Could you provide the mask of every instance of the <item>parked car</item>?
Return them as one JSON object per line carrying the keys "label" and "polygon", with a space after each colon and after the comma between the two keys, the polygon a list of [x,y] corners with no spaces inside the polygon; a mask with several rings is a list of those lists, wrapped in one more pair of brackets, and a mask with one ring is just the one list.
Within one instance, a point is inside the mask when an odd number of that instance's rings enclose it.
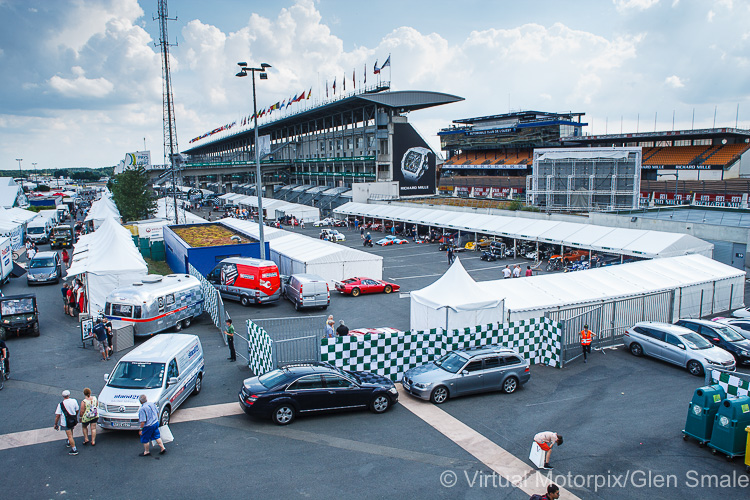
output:
{"label": "parked car", "polygon": [[313,224],[314,227],[333,226],[334,224],[334,219],[333,219],[329,217],[322,219],[315,222]]}
{"label": "parked car", "polygon": [[345,241],[346,239],[345,235],[341,233],[335,229],[322,229],[320,233],[320,239],[324,239],[328,241],[335,241],[333,242]]}
{"label": "parked car", "polygon": [[750,317],[746,318],[733,319],[729,318],[720,318],[722,319],[713,318],[712,321],[714,321],[731,326],[746,339],[750,339]]}
{"label": "parked car", "polygon": [[256,377],[245,379],[239,393],[239,404],[246,414],[263,418],[269,418],[278,425],[288,425],[299,415],[316,412],[368,408],[375,413],[383,413],[398,401],[398,394],[393,381],[382,376],[367,372],[352,372],[341,370],[325,363],[311,363],[285,366]]}
{"label": "parked car", "polygon": [[395,245],[408,244],[408,240],[406,239],[391,235],[389,235],[375,242],[376,245],[383,246]]}
{"label": "parked car", "polygon": [[750,364],[750,340],[747,339],[732,327],[721,323],[697,319],[681,319],[675,323],[698,333],[714,345],[728,352],[734,357],[736,364],[740,366]]}
{"label": "parked car", "polygon": [[407,370],[402,380],[402,385],[405,390],[416,397],[440,404],[451,398],[480,392],[501,391],[508,393],[514,393],[519,386],[526,383],[530,377],[529,361],[524,359],[513,349],[495,346],[483,348],[453,351],[433,362]]}
{"label": "parked car", "polygon": [[738,318],[746,318],[750,319],[750,307],[744,307],[746,308],[738,309],[732,312],[732,316]]}
{"label": "parked car", "polygon": [[338,291],[345,294],[349,294],[355,297],[359,296],[361,294],[378,293],[385,293],[387,294],[400,289],[400,285],[376,279],[355,277],[355,278],[346,279],[342,282],[336,282],[335,286]]}
{"label": "parked car", "polygon": [[322,277],[312,274],[296,274],[282,280],[283,284],[283,295],[294,304],[296,310],[307,307],[320,307],[325,310],[330,304],[330,295],[328,283]]}
{"label": "parked car", "polygon": [[47,283],[59,283],[62,277],[62,267],[60,255],[56,252],[48,251],[46,252],[39,252],[29,261],[26,275],[28,285]]}
{"label": "parked car", "polygon": [[38,337],[40,333],[38,318],[38,312],[36,298],[34,294],[27,294],[23,295],[3,296],[0,299],[0,340],[6,340],[10,335],[18,336],[22,333],[28,333],[32,336]]}
{"label": "parked car", "polygon": [[391,336],[397,336],[405,334],[403,331],[394,328],[388,327],[376,327],[374,328],[363,328],[353,329],[349,330],[349,335],[354,336],[374,335]]}
{"label": "parked car", "polygon": [[466,250],[473,250],[477,251],[481,248],[486,248],[490,246],[491,240],[483,238],[476,241],[477,242],[471,241],[467,242],[464,246]]}
{"label": "parked car", "polygon": [[729,370],[735,370],[735,360],[728,352],[714,346],[703,337],[692,330],[679,325],[650,321],[638,322],[626,331],[623,337],[623,342],[633,355],[654,357],[685,368],[692,374],[696,376],[702,376],[707,369],[718,368]]}

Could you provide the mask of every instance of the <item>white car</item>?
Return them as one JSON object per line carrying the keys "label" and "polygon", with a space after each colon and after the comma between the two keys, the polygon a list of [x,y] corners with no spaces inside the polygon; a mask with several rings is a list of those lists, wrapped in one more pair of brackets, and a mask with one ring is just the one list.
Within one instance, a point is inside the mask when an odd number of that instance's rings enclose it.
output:
{"label": "white car", "polygon": [[330,218],[325,218],[320,220],[313,223],[313,226],[316,227],[329,226],[333,226],[334,224],[334,219]]}
{"label": "white car", "polygon": [[732,312],[732,316],[734,317],[741,318],[750,318],[750,307],[744,307],[746,308],[738,309]]}
{"label": "white car", "polygon": [[341,233],[335,229],[321,229],[320,239],[326,239],[329,241],[346,241],[345,235]]}

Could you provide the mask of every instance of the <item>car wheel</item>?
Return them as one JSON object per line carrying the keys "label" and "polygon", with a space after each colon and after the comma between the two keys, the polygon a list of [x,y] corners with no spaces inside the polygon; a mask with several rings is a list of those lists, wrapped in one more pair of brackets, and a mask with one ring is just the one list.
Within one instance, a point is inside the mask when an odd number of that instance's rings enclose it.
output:
{"label": "car wheel", "polygon": [[37,337],[40,335],[40,330],[38,321],[36,321],[32,329],[32,336]]}
{"label": "car wheel", "polygon": [[505,393],[509,394],[515,392],[518,387],[518,379],[512,376],[504,381],[502,388]]}
{"label": "car wheel", "polygon": [[640,344],[636,343],[632,343],[630,346],[630,352],[635,356],[639,357],[643,355],[643,350]]}
{"label": "car wheel", "polygon": [[250,305],[250,301],[248,296],[243,295],[240,299],[240,302],[243,307],[247,307]]}
{"label": "car wheel", "polygon": [[359,296],[360,294],[361,293],[359,288],[354,288],[351,293],[352,296],[355,297]]}
{"label": "car wheel", "polygon": [[690,360],[687,365],[687,369],[692,375],[697,376],[701,376],[705,373],[703,367],[700,362],[694,360]]}
{"label": "car wheel", "polygon": [[199,394],[202,388],[202,376],[203,375],[199,374],[196,379],[193,394],[197,395],[198,394]]}
{"label": "car wheel", "polygon": [[170,409],[167,405],[161,413],[159,420],[160,424],[160,426],[164,426],[169,424],[170,417],[171,415]]}
{"label": "car wheel", "polygon": [[288,425],[294,420],[295,416],[295,411],[293,407],[286,404],[282,404],[275,409],[272,415],[272,419],[275,424],[280,425]]}
{"label": "car wheel", "polygon": [[385,394],[381,394],[374,397],[372,401],[370,407],[371,411],[378,414],[383,413],[390,407],[390,399]]}
{"label": "car wheel", "polygon": [[386,285],[384,289],[384,293],[388,294],[392,292],[392,288],[391,285]]}
{"label": "car wheel", "polygon": [[183,326],[182,322],[177,322],[174,327],[175,329],[175,331],[179,332],[181,331]]}
{"label": "car wheel", "polygon": [[431,402],[435,404],[441,404],[445,402],[448,398],[448,389],[444,386],[437,386],[432,392],[430,398]]}
{"label": "car wheel", "polygon": [[191,325],[192,321],[192,319],[191,318],[187,318],[183,320],[182,323],[183,328],[187,328]]}

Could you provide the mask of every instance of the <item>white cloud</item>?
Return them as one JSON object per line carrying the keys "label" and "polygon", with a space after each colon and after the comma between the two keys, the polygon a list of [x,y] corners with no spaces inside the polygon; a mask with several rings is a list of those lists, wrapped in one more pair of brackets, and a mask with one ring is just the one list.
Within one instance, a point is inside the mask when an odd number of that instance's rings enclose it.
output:
{"label": "white cloud", "polygon": [[89,79],[85,77],[83,69],[78,66],[72,68],[72,73],[77,77],[68,79],[55,75],[49,81],[49,86],[57,92],[66,97],[78,98],[83,97],[101,98],[106,96],[111,93],[114,88],[113,83],[104,78]]}
{"label": "white cloud", "polygon": [[659,3],[659,0],[613,0],[614,5],[618,11],[626,11],[633,10],[642,11],[646,10]]}
{"label": "white cloud", "polygon": [[673,75],[666,78],[664,83],[668,86],[669,86],[676,89],[678,88],[682,88],[685,86],[682,80],[678,76],[674,75]]}
{"label": "white cloud", "polygon": [[713,22],[713,20],[716,14],[715,13],[713,10],[709,10],[707,14],[707,20],[709,23]]}

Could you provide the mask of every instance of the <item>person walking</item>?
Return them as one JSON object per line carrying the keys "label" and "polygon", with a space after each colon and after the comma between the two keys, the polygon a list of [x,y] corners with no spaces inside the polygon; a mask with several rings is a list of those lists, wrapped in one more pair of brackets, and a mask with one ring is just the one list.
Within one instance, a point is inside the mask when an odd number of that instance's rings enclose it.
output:
{"label": "person walking", "polygon": [[559,499],[560,493],[559,487],[556,484],[552,483],[547,486],[547,491],[545,495],[541,495],[535,494],[530,497],[530,500],[555,500]]}
{"label": "person walking", "polygon": [[31,261],[34,257],[36,255],[37,251],[35,243],[32,242],[30,247],[27,252],[27,255],[28,261]]}
{"label": "person walking", "polygon": [[65,389],[62,393],[63,400],[57,406],[55,413],[55,420],[53,428],[56,430],[63,430],[67,435],[66,446],[70,448],[69,455],[78,455],[78,452],[73,435],[73,431],[77,423],[77,416],[79,409],[78,403],[74,398],[70,398],[70,391]]}
{"label": "person walking", "polygon": [[64,313],[65,315],[69,315],[70,313],[68,293],[69,291],[69,285],[68,283],[64,283],[62,288],[61,290],[64,309]]}
{"label": "person walking", "polygon": [[589,330],[587,323],[579,334],[584,358],[584,363],[587,363],[587,354],[591,354],[591,348],[592,338],[596,336],[591,330]]}
{"label": "person walking", "polygon": [[154,403],[148,402],[146,394],[142,394],[139,398],[142,407],[138,411],[138,415],[140,427],[139,436],[140,434],[140,441],[144,447],[144,451],[138,455],[144,457],[150,455],[149,448],[150,441],[155,440],[160,448],[160,454],[165,454],[166,450],[161,438],[159,429],[158,410]]}
{"label": "person walking", "polygon": [[70,317],[75,317],[75,307],[76,303],[75,299],[76,295],[75,290],[75,284],[70,285],[67,290],[68,310]]}
{"label": "person walking", "polygon": [[521,274],[521,268],[519,264],[516,264],[513,270],[513,278],[519,278]]}
{"label": "person walking", "polygon": [[544,431],[536,434],[533,439],[545,453],[546,451],[544,469],[550,469],[554,468],[550,464],[550,459],[552,448],[555,444],[560,447],[563,443],[563,439],[562,435],[548,431]]}
{"label": "person walking", "polygon": [[511,278],[512,271],[511,270],[509,267],[509,265],[506,265],[504,269],[502,271],[504,280],[505,279]]}
{"label": "person walking", "polygon": [[106,328],[102,322],[101,318],[98,318],[94,327],[93,328],[93,332],[95,335],[100,352],[102,355],[102,361],[107,361],[108,359],[109,347],[108,349],[107,335]]}
{"label": "person walking", "polygon": [[68,255],[67,249],[63,249],[61,254],[63,265],[63,270],[67,270],[70,258],[69,253]]}
{"label": "person walking", "polygon": [[5,380],[8,380],[10,378],[9,361],[9,351],[6,344],[4,340],[0,339],[0,363],[4,364],[5,376]]}
{"label": "person walking", "polygon": [[345,324],[343,319],[338,323],[340,323],[336,330],[336,335],[341,336],[345,336],[349,334],[349,329]]}
{"label": "person walking", "polygon": [[326,321],[325,329],[326,337],[329,338],[333,338],[334,336],[334,325],[335,323],[332,315],[329,315]]}
{"label": "person walking", "polygon": [[[91,444],[91,446],[95,446],[96,438],[96,431],[98,419],[98,402],[96,397],[91,394],[90,388],[85,388],[83,392],[85,397],[81,402],[79,415],[81,423],[84,438],[83,445]],[[89,440],[89,425],[90,427],[90,438]]]}
{"label": "person walking", "polygon": [[533,272],[530,266],[527,265],[527,270],[526,268],[525,275],[526,277],[530,277],[533,276]]}
{"label": "person walking", "polygon": [[236,362],[236,353],[234,345],[234,338],[235,330],[232,323],[232,319],[228,318],[225,322],[227,327],[224,332],[227,338],[227,342],[229,349],[230,353],[230,357],[226,358],[231,362]]}
{"label": "person walking", "polygon": [[449,267],[453,263],[454,259],[454,251],[453,247],[450,243],[447,247],[447,255],[448,263]]}

